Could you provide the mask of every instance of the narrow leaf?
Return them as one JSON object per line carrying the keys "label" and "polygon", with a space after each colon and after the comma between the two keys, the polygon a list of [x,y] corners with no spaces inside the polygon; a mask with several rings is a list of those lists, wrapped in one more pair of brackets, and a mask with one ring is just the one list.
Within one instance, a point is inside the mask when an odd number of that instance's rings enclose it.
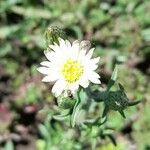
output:
{"label": "narrow leaf", "polygon": [[70,119],[71,122],[70,123],[73,128],[75,125],[77,114],[81,107],[80,101],[81,103],[80,94],[80,89],[77,93],[77,98],[75,99],[77,99],[75,104],[73,110],[71,117],[71,121]]}
{"label": "narrow leaf", "polygon": [[91,143],[92,147],[92,150],[96,150],[97,140],[96,138],[93,138]]}
{"label": "narrow leaf", "polygon": [[129,102],[128,106],[133,106],[138,104],[142,101],[140,99],[139,101]]}
{"label": "narrow leaf", "polygon": [[107,106],[105,106],[102,116],[102,118],[107,117],[107,114],[109,110],[109,107]]}
{"label": "narrow leaf", "polygon": [[47,139],[49,137],[49,133],[46,127],[47,126],[42,125],[44,124],[39,124],[38,128],[40,132],[40,133],[43,137],[43,138]]}
{"label": "narrow leaf", "polygon": [[116,65],[112,74],[111,78],[108,83],[107,87],[107,91],[111,90],[110,89],[114,84],[117,78],[118,70],[118,66]]}
{"label": "narrow leaf", "polygon": [[109,134],[107,135],[115,147],[116,145],[117,147],[117,143],[113,135],[111,134]]}
{"label": "narrow leaf", "polygon": [[4,149],[7,150],[14,150],[14,146],[12,141],[10,140],[6,142],[5,147]]}
{"label": "narrow leaf", "polygon": [[103,125],[107,120],[107,118],[105,117],[103,118],[101,118],[99,125]]}
{"label": "narrow leaf", "polygon": [[64,120],[69,116],[67,115],[56,115],[52,117],[55,118],[53,119],[60,121]]}
{"label": "narrow leaf", "polygon": [[127,118],[126,117],[123,111],[121,109],[119,112],[123,118]]}
{"label": "narrow leaf", "polygon": [[125,91],[124,88],[120,82],[119,84],[118,84],[121,91]]}
{"label": "narrow leaf", "polygon": [[71,126],[74,127],[76,122],[76,119],[81,107],[81,104],[79,103],[74,110],[72,115],[71,118]]}

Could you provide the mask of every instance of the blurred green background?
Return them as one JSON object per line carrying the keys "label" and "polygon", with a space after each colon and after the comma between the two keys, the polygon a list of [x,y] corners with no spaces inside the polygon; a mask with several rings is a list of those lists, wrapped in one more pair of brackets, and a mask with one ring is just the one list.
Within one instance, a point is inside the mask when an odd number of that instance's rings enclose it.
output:
{"label": "blurred green background", "polygon": [[42,60],[45,60],[43,52],[46,47],[44,33],[48,26],[57,26],[61,28],[66,32],[68,39],[72,41],[76,39],[85,40],[90,40],[96,49],[95,55],[102,57],[98,71],[102,78],[102,87],[105,87],[111,75],[115,63],[121,64],[119,66],[118,81],[122,83],[127,91],[128,97],[132,100],[142,100],[142,103],[133,108],[126,110],[127,119],[123,119],[115,112],[111,112],[107,123],[115,129],[113,133],[118,143],[117,147],[113,146],[108,139],[103,140],[99,140],[96,146],[96,150],[150,150],[150,0],[1,0],[0,3],[0,149],[9,150],[22,150],[26,149],[31,150],[44,150],[45,143],[49,140],[50,142],[49,150],[92,150],[92,146],[95,141],[90,133],[87,137],[83,130],[81,133],[78,128],[73,129],[60,122],[56,122],[52,120],[45,122],[45,118],[46,114],[52,114],[56,109],[56,101],[50,92],[50,86],[41,82],[42,77],[36,70]]}

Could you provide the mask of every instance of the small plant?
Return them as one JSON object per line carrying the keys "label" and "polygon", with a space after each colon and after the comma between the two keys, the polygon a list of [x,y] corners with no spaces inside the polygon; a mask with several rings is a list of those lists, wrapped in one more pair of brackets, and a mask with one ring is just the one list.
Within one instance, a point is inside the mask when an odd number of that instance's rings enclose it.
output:
{"label": "small plant", "polygon": [[[93,58],[94,48],[90,48],[91,45],[89,41],[75,41],[71,44],[67,39],[63,37],[63,31],[57,28],[49,27],[46,33],[46,38],[50,44],[47,49],[44,53],[48,61],[44,61],[40,64],[43,66],[38,68],[39,72],[45,75],[42,81],[45,82],[49,82],[53,84],[52,91],[56,98],[58,103],[58,111],[60,114],[53,113],[52,118],[59,121],[66,120],[70,122],[70,126],[73,127],[78,126],[81,130],[81,131],[88,135],[91,134],[90,140],[95,142],[92,142],[92,149],[94,150],[96,146],[96,141],[97,138],[105,139],[105,137],[109,137],[115,146],[116,142],[112,134],[112,130],[109,129],[109,127],[105,127],[105,123],[107,122],[107,116],[111,110],[119,112],[124,119],[125,117],[124,110],[131,106],[137,105],[140,101],[130,102],[122,85],[116,81],[117,77],[118,66],[116,65],[106,88],[106,89],[101,90],[99,84],[101,84],[100,77],[96,72],[100,58]],[[93,105],[103,108],[103,113],[100,108],[98,111]],[[116,90],[112,90],[112,86],[118,85],[118,88]],[[103,102],[103,106],[99,105]],[[85,114],[87,114],[85,118]]]}

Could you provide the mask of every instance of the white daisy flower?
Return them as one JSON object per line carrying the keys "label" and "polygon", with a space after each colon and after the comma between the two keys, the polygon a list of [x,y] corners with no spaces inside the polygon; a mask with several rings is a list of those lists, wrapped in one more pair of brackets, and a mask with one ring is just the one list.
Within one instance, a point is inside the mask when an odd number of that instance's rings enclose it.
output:
{"label": "white daisy flower", "polygon": [[52,91],[55,95],[57,97],[63,93],[61,92],[67,91],[71,91],[73,95],[81,85],[84,88],[88,87],[90,81],[91,82],[96,84],[100,84],[100,79],[99,81],[100,76],[94,71],[97,69],[99,60],[100,59],[99,57],[95,58],[92,58],[94,48],[90,49],[90,51],[88,47],[82,45],[85,45],[85,41],[80,42],[76,41],[71,44],[68,40],[64,40],[59,38],[59,45],[55,44],[53,45],[49,45],[49,48],[45,51],[44,52],[48,60],[41,63],[42,67],[38,67],[38,71],[43,74],[46,75],[43,79],[42,81],[45,82],[53,82],[54,84]]}

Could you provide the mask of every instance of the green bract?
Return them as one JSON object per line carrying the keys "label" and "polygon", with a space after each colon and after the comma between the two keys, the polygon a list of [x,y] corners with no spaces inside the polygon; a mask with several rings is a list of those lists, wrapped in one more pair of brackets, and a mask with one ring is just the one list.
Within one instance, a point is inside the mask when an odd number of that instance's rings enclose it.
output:
{"label": "green bract", "polygon": [[74,107],[76,100],[74,98],[61,96],[58,98],[58,106],[63,109],[72,109]]}
{"label": "green bract", "polygon": [[117,91],[113,91],[115,92],[111,91],[109,92],[107,97],[105,101],[104,100],[105,105],[109,107],[110,109],[118,111],[121,110],[125,110],[123,109],[127,108],[128,104],[128,100],[129,101],[126,95],[123,91],[119,90]]}
{"label": "green bract", "polygon": [[56,43],[58,43],[58,38],[65,38],[66,37],[65,34],[62,29],[61,29],[56,26],[49,26],[45,33],[45,37],[46,39],[47,45],[52,44],[55,42]]}

